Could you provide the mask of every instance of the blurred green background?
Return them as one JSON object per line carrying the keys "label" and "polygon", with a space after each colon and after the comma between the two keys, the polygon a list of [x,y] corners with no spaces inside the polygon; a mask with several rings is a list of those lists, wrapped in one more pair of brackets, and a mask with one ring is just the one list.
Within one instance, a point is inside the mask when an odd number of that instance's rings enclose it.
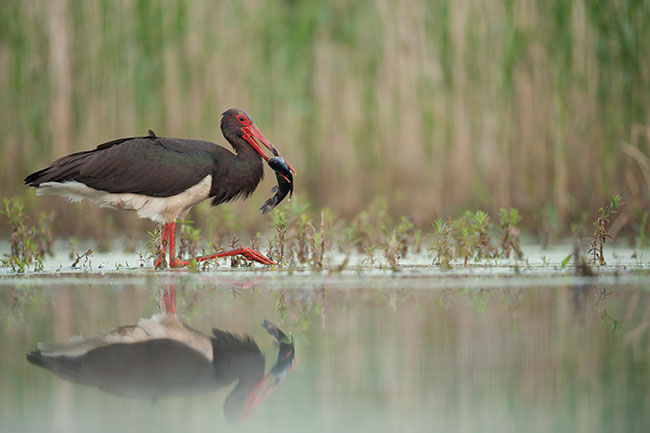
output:
{"label": "blurred green background", "polygon": [[[122,0],[3,0],[0,4],[0,195],[24,197],[28,212],[56,210],[58,233],[85,234],[100,221],[111,227],[144,226],[135,215],[104,211],[89,205],[69,205],[59,198],[38,198],[22,184],[22,178],[60,156],[119,137],[145,134],[150,127],[159,135],[207,139],[227,145],[218,128],[219,114],[231,106],[245,109],[298,172],[296,197],[316,210],[324,206],[349,219],[378,199],[385,200],[392,214],[406,214],[422,227],[435,219],[479,207],[492,212],[505,205],[519,208],[529,230],[547,226],[568,230],[569,223],[594,214],[615,192],[623,195],[631,221],[650,209],[650,2],[646,0],[432,1],[420,0],[248,1]],[[269,222],[257,212],[275,179],[268,177],[249,202],[214,211],[204,204],[193,213],[195,221],[212,212],[230,212],[244,226],[255,231]]]}

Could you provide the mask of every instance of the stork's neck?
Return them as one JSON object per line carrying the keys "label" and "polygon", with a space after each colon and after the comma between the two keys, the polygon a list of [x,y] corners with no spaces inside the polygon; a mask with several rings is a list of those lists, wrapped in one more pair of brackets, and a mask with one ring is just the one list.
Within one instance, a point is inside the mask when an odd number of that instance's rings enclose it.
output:
{"label": "stork's neck", "polygon": [[252,150],[256,154],[257,154],[254,150],[246,140],[244,140],[242,136],[230,133],[226,128],[225,129],[223,124],[221,127],[223,136],[225,137],[228,142],[232,147],[234,151],[237,155],[244,153],[248,150]]}
{"label": "stork's neck", "polygon": [[222,156],[219,161],[218,168],[219,172],[215,175],[210,196],[213,197],[212,204],[215,205],[232,200],[240,196],[244,198],[248,197],[256,188],[259,183],[262,179],[264,174],[262,158],[247,142],[240,137],[226,136],[226,138],[232,146],[235,154],[228,152],[223,152]]}
{"label": "stork's neck", "polygon": [[240,137],[237,137],[233,140],[228,140],[236,153],[235,162],[231,167],[231,175],[235,179],[239,179],[243,189],[250,189],[251,193],[257,186],[263,176],[263,162],[262,158],[253,147]]}

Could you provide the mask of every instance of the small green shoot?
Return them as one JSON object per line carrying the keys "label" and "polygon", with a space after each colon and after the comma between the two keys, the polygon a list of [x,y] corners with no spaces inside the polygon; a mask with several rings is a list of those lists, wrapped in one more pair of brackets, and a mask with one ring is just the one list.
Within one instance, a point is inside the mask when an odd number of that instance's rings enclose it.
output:
{"label": "small green shoot", "polygon": [[542,255],[541,258],[542,262],[542,266],[544,267],[548,267],[550,263],[549,259],[546,255]]}
{"label": "small green shoot", "polygon": [[571,259],[573,255],[574,254],[570,254],[564,258],[561,263],[561,268],[564,269],[567,267],[570,262]]}
{"label": "small green shoot", "polygon": [[434,229],[434,245],[431,249],[437,253],[432,264],[436,264],[443,269],[451,269],[452,251],[452,238],[453,222],[451,218],[446,221],[440,218],[432,224]]}

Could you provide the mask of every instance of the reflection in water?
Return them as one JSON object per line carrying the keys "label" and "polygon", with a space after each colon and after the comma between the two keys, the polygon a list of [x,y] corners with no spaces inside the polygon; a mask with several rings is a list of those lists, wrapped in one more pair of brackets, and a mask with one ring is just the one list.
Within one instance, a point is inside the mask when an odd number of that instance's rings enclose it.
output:
{"label": "reflection in water", "polygon": [[[422,431],[467,432],[644,432],[650,424],[650,295],[645,278],[633,283],[602,278],[568,278],[565,284],[533,284],[530,278],[508,280],[505,289],[465,285],[465,279],[448,279],[445,289],[412,289],[409,284],[421,285],[419,278],[395,278],[368,290],[363,281],[344,290],[333,275],[328,285],[306,285],[304,289],[286,289],[284,277],[276,276],[250,289],[204,280],[205,275],[178,275],[116,283],[113,278],[63,281],[43,278],[31,288],[14,291],[0,280],[0,339],[5,350],[0,352],[0,432],[175,432],[184,431],[211,432],[230,429],[222,410],[226,396],[240,384],[243,389],[229,397],[228,419],[246,417],[246,394],[251,408],[292,363],[293,352],[282,348],[276,372],[275,339],[256,325],[267,317],[285,331],[293,328],[300,343],[302,365],[267,398],[244,425],[236,426],[239,432],[418,432]],[[88,332],[103,324],[124,324],[132,318],[151,317],[153,291],[161,289],[156,281],[182,280],[183,290],[177,285],[177,314],[204,332],[217,322],[224,331],[242,330],[253,336],[266,358],[266,369],[247,382],[238,383],[240,372],[219,375],[220,382],[232,381],[216,392],[162,399],[165,395],[188,393],[219,387],[217,381],[200,384],[197,368],[190,373],[195,383],[167,384],[173,379],[188,377],[180,372],[159,375],[147,389],[128,383],[110,394],[96,389],[116,382],[77,386],[24,361],[24,354],[36,348],[36,341],[64,341],[76,332]],[[241,344],[239,358],[229,355],[242,371],[249,359],[258,359],[255,348]],[[161,312],[173,309],[172,297],[161,297]],[[24,302],[21,314],[11,305],[17,294]],[[140,395],[141,399],[114,398],[116,392]],[[270,370],[269,379],[257,389],[250,383],[259,383]],[[292,343],[281,338],[280,345]]]}
{"label": "reflection in water", "polygon": [[122,326],[90,339],[79,338],[63,343],[38,343],[37,350],[29,353],[26,359],[31,363],[49,370],[61,378],[77,383],[96,387],[104,391],[124,396],[145,398],[153,401],[169,396],[212,391],[238,381],[224,402],[224,412],[227,420],[233,422],[248,418],[270,394],[295,363],[294,341],[266,319],[262,325],[276,341],[279,349],[277,361],[266,376],[264,357],[254,340],[248,336],[241,336],[215,328],[210,337],[192,328],[182,319],[176,315],[174,286],[163,295],[165,312],[149,318],[140,319],[137,325]]}

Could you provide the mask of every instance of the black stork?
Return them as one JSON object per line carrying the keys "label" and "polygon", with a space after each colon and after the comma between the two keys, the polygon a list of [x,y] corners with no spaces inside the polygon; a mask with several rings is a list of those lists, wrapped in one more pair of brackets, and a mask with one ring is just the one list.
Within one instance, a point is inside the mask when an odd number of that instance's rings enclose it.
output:
{"label": "black stork", "polygon": [[271,393],[296,363],[293,340],[273,324],[265,319],[262,325],[278,344],[278,356],[276,362],[265,376],[265,359],[258,346],[252,338],[217,329],[209,336],[191,327],[176,314],[173,287],[164,297],[166,312],[139,320],[137,325],[122,326],[89,339],[77,338],[63,343],[37,343],[37,350],[27,354],[26,358],[30,363],[48,370],[63,379],[79,384],[96,387],[106,392],[130,398],[141,398],[155,401],[162,398],[215,391],[236,382],[235,386],[226,398],[223,407],[226,420],[236,422],[249,418],[252,414]]}
{"label": "black stork", "polygon": [[[142,218],[148,218],[163,225],[163,248],[169,247],[169,267],[185,267],[191,260],[181,260],[175,257],[175,224],[178,219],[183,219],[194,205],[210,198],[213,206],[241,197],[246,198],[254,191],[263,177],[263,159],[271,164],[279,180],[293,188],[292,175],[295,171],[281,156],[244,111],[232,108],[224,112],[221,118],[221,131],[235,152],[209,141],[159,137],[152,131],[146,136],[117,139],[100,145],[94,150],[78,152],[59,158],[48,167],[26,176],[25,183],[36,188],[38,194],[48,193],[63,196],[72,201],[79,201],[86,198],[104,207],[133,210]],[[198,262],[226,256],[239,255],[266,265],[275,264],[270,259],[255,250],[245,247],[195,258]],[[275,157],[267,156],[261,145],[270,150]],[[285,167],[286,173],[277,172],[279,167]],[[278,157],[284,164],[277,164]],[[263,206],[264,213],[269,210]]]}

